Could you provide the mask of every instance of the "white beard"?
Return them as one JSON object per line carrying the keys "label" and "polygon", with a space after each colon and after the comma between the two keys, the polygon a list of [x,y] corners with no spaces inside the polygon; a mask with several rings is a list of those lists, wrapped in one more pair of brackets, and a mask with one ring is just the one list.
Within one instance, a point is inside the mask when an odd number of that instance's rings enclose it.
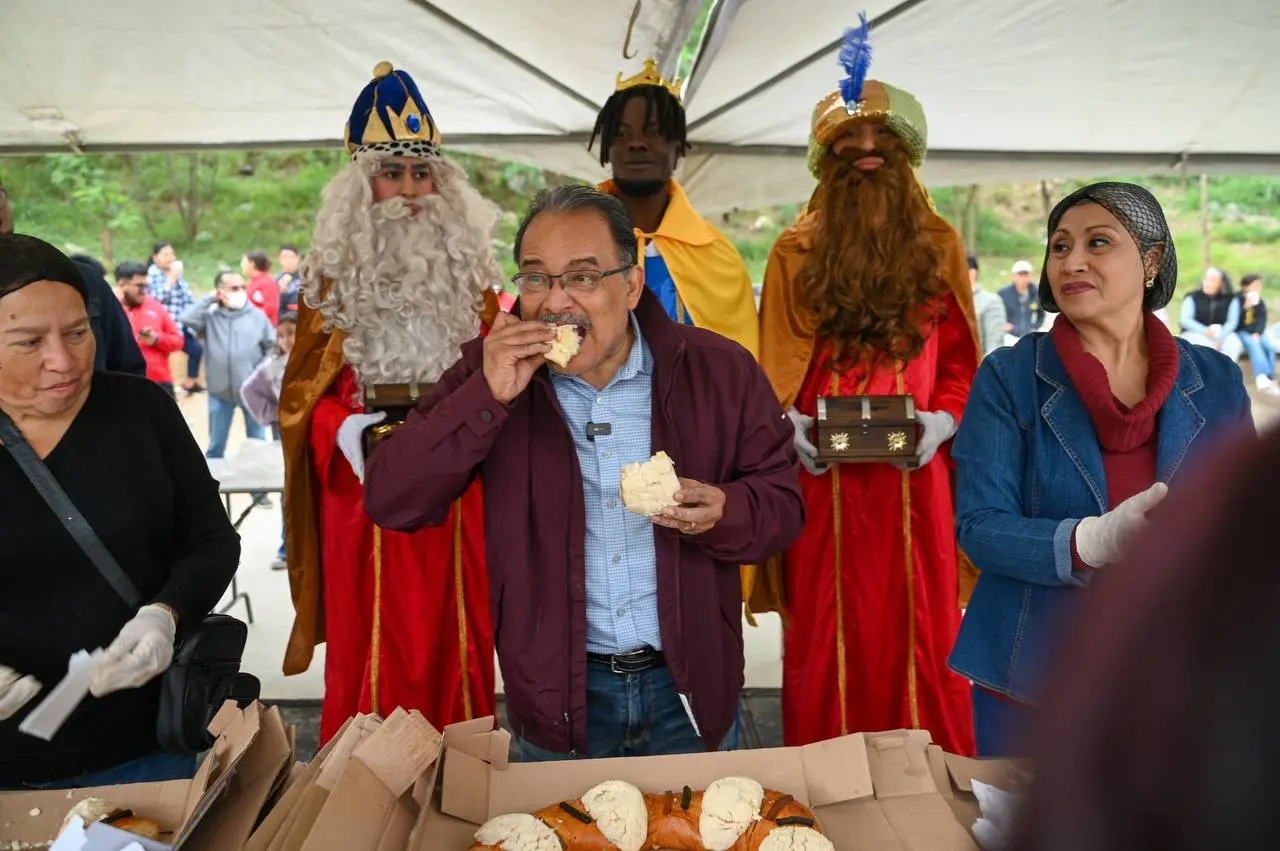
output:
{"label": "white beard", "polygon": [[381,384],[433,383],[459,358],[461,345],[478,334],[483,294],[501,278],[488,238],[497,212],[465,182],[465,174],[454,164],[442,158],[430,161],[437,193],[414,201],[423,209],[412,219],[405,200],[396,197],[373,205],[369,185],[370,164],[352,163],[327,187],[312,246],[303,270],[305,302],[325,316],[326,327],[340,329],[345,333],[344,354],[363,387]]}

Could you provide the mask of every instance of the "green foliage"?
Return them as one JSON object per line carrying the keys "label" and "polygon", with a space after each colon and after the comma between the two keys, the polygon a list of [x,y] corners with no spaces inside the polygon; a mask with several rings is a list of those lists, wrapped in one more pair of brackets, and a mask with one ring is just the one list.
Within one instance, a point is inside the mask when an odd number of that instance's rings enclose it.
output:
{"label": "green foliage", "polygon": [[[147,259],[154,241],[172,240],[194,286],[209,287],[217,270],[237,266],[242,253],[257,249],[273,256],[281,243],[308,244],[324,186],[346,160],[340,150],[59,156],[0,158],[0,175],[11,197],[18,229],[50,240],[68,250],[86,251],[113,262]],[[1270,177],[1219,176],[1210,179],[1212,260],[1236,278],[1249,271],[1265,275],[1269,287],[1280,287],[1280,180]],[[982,186],[974,241],[982,266],[982,283],[990,289],[1006,284],[1013,260],[1027,258],[1038,266],[1043,256],[1044,208],[1038,185]],[[492,241],[507,276],[515,273],[511,254],[516,228],[535,191],[570,179],[532,167],[450,151],[480,192],[504,211]],[[1164,178],[1133,179],[1155,192],[1167,210],[1179,256],[1180,294],[1199,284],[1205,260],[1200,232],[1198,179]],[[763,210],[742,211],[713,220],[736,244],[755,281],[762,281],[769,252],[781,232],[795,221],[800,205],[790,204]],[[952,221],[967,197],[968,187],[942,187],[931,191],[939,213]],[[1054,201],[1084,181],[1055,181],[1049,188]]]}
{"label": "green foliage", "polygon": [[[1209,193],[1212,209],[1220,215],[1242,212],[1263,215],[1275,215],[1280,209],[1280,178],[1236,175],[1219,175],[1209,177]],[[1166,188],[1178,190],[1177,202],[1183,211],[1198,214],[1201,201],[1201,193],[1198,179],[1190,179],[1183,190],[1181,178],[1164,178],[1161,182]]]}
{"label": "green foliage", "polygon": [[1213,230],[1214,239],[1220,239],[1232,244],[1274,244],[1280,242],[1280,227],[1273,222],[1241,221],[1243,222],[1229,222],[1216,225]]}
{"label": "green foliage", "polygon": [[141,218],[120,181],[110,172],[102,161],[70,154],[51,156],[48,179],[53,188],[61,190],[67,198],[97,218],[101,228],[100,254],[107,265],[113,263],[113,237],[117,232],[138,226]]}
{"label": "green foliage", "polygon": [[696,22],[690,33],[689,37],[682,49],[677,75],[681,78],[686,78],[691,70],[696,59],[697,49],[708,22],[710,13],[715,4],[713,0],[701,0],[702,7]]}

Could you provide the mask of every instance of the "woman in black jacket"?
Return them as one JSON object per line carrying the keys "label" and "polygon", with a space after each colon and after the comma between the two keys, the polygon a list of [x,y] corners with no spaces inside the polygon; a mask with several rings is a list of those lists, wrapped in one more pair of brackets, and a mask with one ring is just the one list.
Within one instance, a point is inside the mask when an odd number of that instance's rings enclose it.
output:
{"label": "woman in black jacket", "polygon": [[[53,246],[27,235],[0,235],[0,415],[14,424],[148,603],[133,612],[82,551],[8,451],[0,451],[0,787],[69,787],[190,777],[194,758],[159,752],[155,733],[161,675],[171,664],[177,624],[199,621],[223,594],[238,564],[240,542],[220,503],[217,486],[177,406],[157,385],[135,376],[93,372],[95,344],[86,307],[87,291],[77,267]],[[69,659],[76,651],[106,649],[93,674],[91,693],[48,743],[19,732],[19,723],[66,673]]]}

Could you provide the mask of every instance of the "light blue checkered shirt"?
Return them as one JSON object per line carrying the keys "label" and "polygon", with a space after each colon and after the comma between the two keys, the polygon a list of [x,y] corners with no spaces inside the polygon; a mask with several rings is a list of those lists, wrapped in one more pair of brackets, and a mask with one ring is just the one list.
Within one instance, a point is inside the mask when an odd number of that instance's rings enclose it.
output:
{"label": "light blue checkered shirt", "polygon": [[[583,479],[586,521],[587,652],[608,654],[631,651],[646,646],[662,649],[658,615],[655,543],[651,521],[624,508],[620,494],[620,472],[623,464],[648,460],[650,454],[653,358],[633,314],[630,321],[636,338],[627,361],[604,389],[600,391],[581,379],[552,372],[553,385],[574,440]],[[610,424],[612,433],[587,440],[587,422]]]}

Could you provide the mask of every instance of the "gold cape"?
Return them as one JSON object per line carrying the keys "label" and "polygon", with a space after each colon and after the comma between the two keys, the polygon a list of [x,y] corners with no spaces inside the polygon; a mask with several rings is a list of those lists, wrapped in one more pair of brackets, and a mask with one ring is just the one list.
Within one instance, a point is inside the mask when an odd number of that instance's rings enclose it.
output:
{"label": "gold cape", "polygon": [[[802,385],[815,352],[816,336],[816,318],[800,306],[797,291],[798,277],[810,250],[819,212],[811,201],[809,210],[780,236],[771,253],[766,271],[759,316],[761,332],[760,362],[782,407],[786,409],[792,405]],[[981,362],[981,355],[965,249],[959,235],[945,220],[935,214],[927,229],[941,254],[941,273],[966,317]],[[752,585],[747,603],[752,612],[784,611],[781,554],[770,560]],[[959,552],[961,574],[959,594],[963,606],[976,575],[967,559]]]}
{"label": "gold cape", "polygon": [[[284,660],[283,671],[286,675],[302,673],[310,666],[316,645],[324,641],[324,614],[322,602],[323,571],[318,523],[318,483],[311,456],[309,440],[311,416],[316,404],[337,378],[345,363],[343,348],[345,334],[337,329],[327,333],[323,330],[324,316],[300,300],[295,344],[286,366],[279,407],[279,418],[285,475],[284,498],[288,572],[295,617]],[[481,322],[487,327],[498,311],[496,294],[485,291]]]}

